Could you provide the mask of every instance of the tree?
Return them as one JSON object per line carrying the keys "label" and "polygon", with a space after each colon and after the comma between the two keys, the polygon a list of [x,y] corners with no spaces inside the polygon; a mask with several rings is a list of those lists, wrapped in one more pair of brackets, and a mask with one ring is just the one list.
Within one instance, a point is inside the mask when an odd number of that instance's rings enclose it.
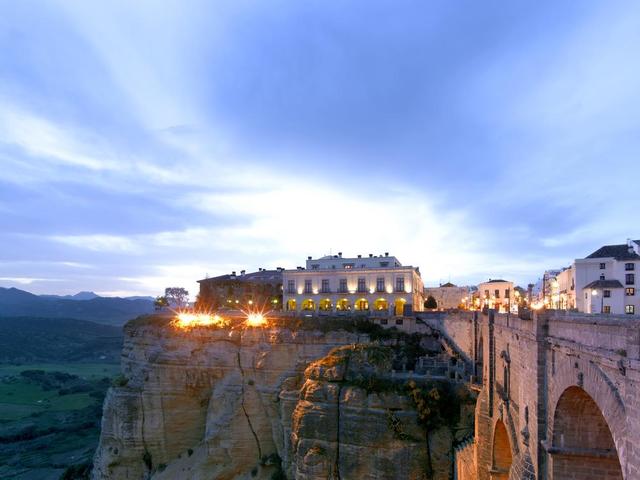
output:
{"label": "tree", "polygon": [[167,287],[165,290],[165,296],[168,303],[171,306],[179,308],[186,306],[187,302],[188,302],[189,292],[185,289],[181,287]]}
{"label": "tree", "polygon": [[169,305],[167,298],[164,296],[159,296],[155,298],[154,305],[156,309],[156,310],[160,310],[165,307]]}
{"label": "tree", "polygon": [[427,309],[437,309],[438,307],[436,299],[432,296],[430,295],[425,302],[424,307]]}

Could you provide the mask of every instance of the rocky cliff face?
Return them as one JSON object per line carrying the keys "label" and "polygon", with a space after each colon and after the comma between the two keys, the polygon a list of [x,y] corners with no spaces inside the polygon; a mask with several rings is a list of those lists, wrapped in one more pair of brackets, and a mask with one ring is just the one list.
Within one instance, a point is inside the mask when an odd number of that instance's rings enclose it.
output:
{"label": "rocky cliff face", "polygon": [[135,321],[126,326],[123,356],[123,379],[109,391],[105,401],[100,444],[94,460],[93,479],[294,479],[425,479],[425,465],[431,463],[437,479],[449,477],[452,429],[439,427],[431,432],[429,446],[425,440],[425,430],[419,424],[419,416],[410,397],[395,388],[381,388],[378,379],[389,377],[393,360],[385,349],[369,348],[369,336],[345,332],[293,331],[283,328],[198,328],[187,331],[176,329],[165,323]]}

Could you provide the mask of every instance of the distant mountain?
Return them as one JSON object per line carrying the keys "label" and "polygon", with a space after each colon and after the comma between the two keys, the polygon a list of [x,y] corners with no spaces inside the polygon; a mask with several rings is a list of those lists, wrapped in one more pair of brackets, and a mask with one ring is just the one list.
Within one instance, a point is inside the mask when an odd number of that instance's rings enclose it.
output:
{"label": "distant mountain", "polygon": [[125,299],[130,300],[146,300],[154,302],[156,300],[155,297],[149,296],[130,296],[128,297],[124,297]]}
{"label": "distant mountain", "polygon": [[[0,288],[0,317],[17,316],[52,318],[71,318],[90,321],[105,324],[121,326],[127,321],[143,314],[154,312],[153,301],[145,299],[127,299],[116,297],[96,297],[87,300],[77,299],[59,298],[48,296],[39,296],[14,288]],[[80,292],[87,295],[92,292]]]}
{"label": "distant mountain", "polygon": [[82,291],[74,295],[67,295],[63,296],[57,295],[40,295],[40,297],[47,298],[63,299],[72,300],[89,300],[100,297],[95,293],[91,291]]}
{"label": "distant mountain", "polygon": [[0,317],[0,363],[67,362],[115,363],[119,361],[123,337],[122,328],[114,326],[103,325],[87,321],[64,318]]}

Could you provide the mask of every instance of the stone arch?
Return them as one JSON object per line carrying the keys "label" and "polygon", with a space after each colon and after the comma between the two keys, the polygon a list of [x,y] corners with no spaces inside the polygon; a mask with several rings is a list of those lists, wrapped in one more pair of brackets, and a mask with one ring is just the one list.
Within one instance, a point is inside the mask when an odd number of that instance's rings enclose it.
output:
{"label": "stone arch", "polygon": [[495,422],[492,446],[492,461],[490,473],[491,480],[508,480],[513,460],[512,447],[507,429],[503,421],[499,419]]}
{"label": "stone arch", "polygon": [[552,438],[555,429],[556,411],[560,400],[565,391],[571,387],[578,387],[584,390],[598,407],[611,433],[623,473],[626,469],[625,453],[626,431],[626,409],[621,397],[614,385],[602,369],[592,362],[581,360],[576,361],[575,357],[566,357],[557,352],[555,372],[550,374],[548,405],[549,405],[547,439],[553,452]]}
{"label": "stone arch", "polygon": [[324,298],[326,299],[321,299],[319,302],[319,309],[323,311],[329,311],[331,310],[333,306],[330,299],[328,298]]}
{"label": "stone arch", "polygon": [[336,303],[336,310],[341,311],[346,311],[351,309],[350,301],[346,298],[340,298]]}
{"label": "stone arch", "polygon": [[367,299],[365,298],[360,298],[355,301],[355,309],[360,311],[364,311],[369,309],[369,304]]}
{"label": "stone arch", "polygon": [[292,311],[296,311],[297,307],[296,304],[296,299],[289,299],[287,302],[287,310]]}
{"label": "stone arch", "polygon": [[312,299],[304,299],[302,303],[302,310],[308,311],[312,311],[315,310],[315,301]]}
{"label": "stone arch", "polygon": [[388,301],[384,298],[380,298],[376,299],[374,303],[374,309],[377,311],[384,311],[388,310]]}
{"label": "stone arch", "polygon": [[582,388],[578,386],[569,386],[561,395],[556,405],[553,424],[552,443],[550,450],[552,480],[570,480],[576,478],[577,473],[582,480],[623,480],[622,468],[611,431],[596,401]]}
{"label": "stone arch", "polygon": [[402,298],[397,298],[394,303],[394,312],[396,316],[400,316],[404,315],[404,308],[406,301],[406,299]]}

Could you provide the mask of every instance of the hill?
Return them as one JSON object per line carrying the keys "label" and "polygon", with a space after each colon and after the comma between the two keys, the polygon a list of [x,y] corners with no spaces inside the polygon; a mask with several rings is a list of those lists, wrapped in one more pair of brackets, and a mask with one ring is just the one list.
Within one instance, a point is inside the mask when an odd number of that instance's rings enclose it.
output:
{"label": "hill", "polygon": [[103,325],[87,321],[64,318],[57,319],[25,317],[0,317],[0,363],[73,362],[114,363],[119,361],[123,336],[121,327]]}
{"label": "hill", "polygon": [[25,291],[14,288],[0,288],[0,317],[17,316],[52,318],[73,318],[111,325],[121,326],[127,321],[140,315],[154,312],[153,302],[146,299],[128,299],[116,297],[95,297],[82,300],[77,298],[71,299],[48,296],[38,296]]}

